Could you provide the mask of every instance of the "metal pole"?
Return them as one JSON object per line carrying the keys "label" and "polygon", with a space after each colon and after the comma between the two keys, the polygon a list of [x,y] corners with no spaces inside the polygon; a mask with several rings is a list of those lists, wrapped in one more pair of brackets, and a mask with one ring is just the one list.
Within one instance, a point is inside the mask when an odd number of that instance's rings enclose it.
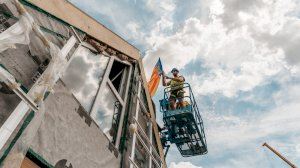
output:
{"label": "metal pole", "polygon": [[289,161],[283,156],[273,148],[270,146],[265,142],[262,146],[265,146],[279,157],[289,165],[293,168],[298,168],[296,166]]}

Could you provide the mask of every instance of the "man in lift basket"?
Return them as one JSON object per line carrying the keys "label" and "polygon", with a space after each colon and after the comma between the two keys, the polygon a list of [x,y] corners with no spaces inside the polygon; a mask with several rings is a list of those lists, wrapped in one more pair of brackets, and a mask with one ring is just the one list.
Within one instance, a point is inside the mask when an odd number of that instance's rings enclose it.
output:
{"label": "man in lift basket", "polygon": [[[179,71],[177,68],[173,68],[171,72],[173,75],[173,77],[170,77],[166,76],[163,72],[162,76],[163,74],[162,82],[163,86],[170,86],[170,94],[169,101],[171,110],[175,110],[177,108],[182,108],[185,106],[184,103],[184,92],[185,94],[184,87],[185,78],[184,77],[179,75]],[[176,102],[178,99],[178,107],[176,107]],[[168,79],[169,81],[166,80]]]}

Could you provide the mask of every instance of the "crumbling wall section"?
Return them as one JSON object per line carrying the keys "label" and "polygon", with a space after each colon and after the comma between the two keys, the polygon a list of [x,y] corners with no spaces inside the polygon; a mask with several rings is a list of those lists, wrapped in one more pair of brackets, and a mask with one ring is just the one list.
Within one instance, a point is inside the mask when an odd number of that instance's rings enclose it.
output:
{"label": "crumbling wall section", "polygon": [[49,96],[45,101],[46,112],[45,117],[31,146],[33,150],[54,166],[61,160],[66,159],[68,164],[70,163],[73,167],[96,168],[94,167],[109,168],[118,168],[120,164],[120,157],[116,158],[114,154],[108,149],[109,141],[99,128],[88,115],[82,115],[84,112],[75,98],[63,84],[62,82],[58,82],[54,89],[55,93]]}

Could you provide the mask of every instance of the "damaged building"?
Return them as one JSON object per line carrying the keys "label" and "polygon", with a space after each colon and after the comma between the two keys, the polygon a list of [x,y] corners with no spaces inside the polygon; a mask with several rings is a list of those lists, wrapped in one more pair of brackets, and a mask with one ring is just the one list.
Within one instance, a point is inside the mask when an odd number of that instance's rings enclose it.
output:
{"label": "damaged building", "polygon": [[0,167],[9,168],[65,167],[82,168],[117,168],[121,167],[152,168],[166,167],[162,146],[155,117],[155,108],[150,97],[148,90],[140,54],[136,48],[67,1],[57,0],[0,0],[0,7],[0,162]]}

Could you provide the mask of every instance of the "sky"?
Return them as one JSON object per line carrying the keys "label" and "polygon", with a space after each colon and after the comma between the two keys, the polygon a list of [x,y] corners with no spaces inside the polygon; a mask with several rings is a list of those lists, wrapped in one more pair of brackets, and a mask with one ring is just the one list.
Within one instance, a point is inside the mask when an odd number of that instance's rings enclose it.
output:
{"label": "sky", "polygon": [[[142,55],[147,77],[160,56],[165,72],[170,74],[170,69],[176,66],[191,85],[197,101],[204,123],[208,146],[208,155],[183,158],[175,146],[171,147],[167,157],[167,163],[170,168],[263,168],[280,168],[289,167],[277,157],[261,146],[265,141],[279,151],[296,165],[300,165],[300,55],[300,0],[171,0],[91,0],[87,1],[75,0],[70,1],[113,31],[138,48]],[[163,89],[161,86],[153,100],[157,103],[162,96]],[[161,116],[158,113],[157,121],[162,125]]]}

